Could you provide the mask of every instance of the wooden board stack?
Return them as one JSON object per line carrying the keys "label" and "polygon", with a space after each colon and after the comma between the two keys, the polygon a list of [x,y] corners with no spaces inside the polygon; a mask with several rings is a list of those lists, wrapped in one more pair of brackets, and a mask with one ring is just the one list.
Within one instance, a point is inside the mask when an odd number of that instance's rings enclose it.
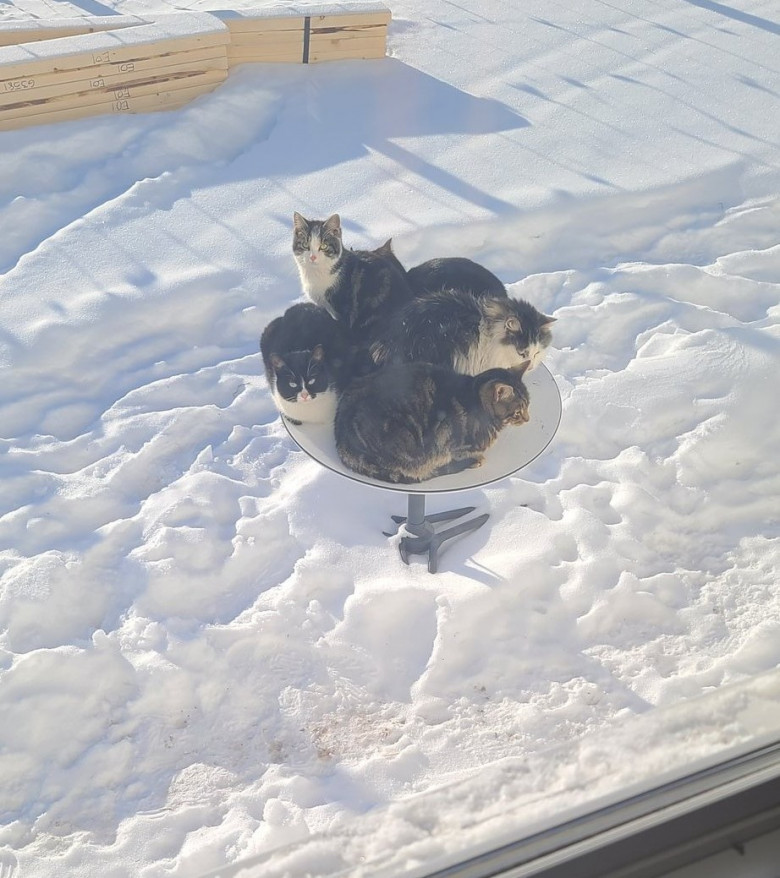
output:
{"label": "wooden board stack", "polygon": [[[227,27],[212,14],[171,14],[152,22],[121,16],[82,21],[64,20],[62,26],[67,35],[60,36],[58,22],[45,22],[26,33],[17,26],[16,34],[27,42],[0,48],[0,130],[114,112],[140,112],[178,107],[200,94],[211,90],[228,75],[227,50],[229,35]],[[72,32],[80,26],[88,29],[81,33]]]}
{"label": "wooden board stack", "polygon": [[158,16],[153,20],[131,16],[86,17],[75,19],[16,21],[0,25],[0,131],[106,113],[134,113],[176,108],[213,89],[226,78],[232,65],[248,62],[314,63],[318,61],[384,57],[390,12],[382,3],[368,3],[272,8],[255,11],[204,13],[177,13]]}
{"label": "wooden board stack", "polygon": [[253,13],[218,13],[232,34],[227,56],[231,65],[246,62],[313,63],[330,60],[382,58],[386,53],[387,28],[391,18],[390,10],[380,4],[363,4],[359,7],[329,6],[287,8],[287,14],[273,17],[260,17]]}

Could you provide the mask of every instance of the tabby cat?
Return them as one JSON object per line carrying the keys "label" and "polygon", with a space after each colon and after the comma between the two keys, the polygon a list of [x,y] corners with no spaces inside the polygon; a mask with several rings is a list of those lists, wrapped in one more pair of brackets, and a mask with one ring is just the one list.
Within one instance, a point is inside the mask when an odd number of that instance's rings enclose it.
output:
{"label": "tabby cat", "polygon": [[339,214],[335,214],[324,221],[306,219],[296,211],[294,215],[293,250],[304,293],[311,301],[326,308],[332,316],[341,321],[347,326],[355,343],[366,348],[375,340],[379,329],[393,311],[413,297],[402,265],[393,253],[390,241],[373,251],[348,249],[343,246]]}
{"label": "tabby cat", "polygon": [[550,327],[556,319],[544,315],[528,302],[505,296],[475,296],[468,291],[448,289],[426,294],[410,301],[393,314],[371,349],[371,356],[377,365],[398,362],[422,361],[450,366],[460,373],[474,375],[491,368],[511,368],[528,363],[531,370],[542,361],[552,338]]}
{"label": "tabby cat", "polygon": [[408,270],[407,277],[415,294],[420,295],[445,289],[455,289],[469,292],[476,296],[484,295],[507,296],[506,288],[499,278],[483,266],[465,257],[444,257],[432,259]]}
{"label": "tabby cat", "polygon": [[514,370],[490,369],[476,376],[458,374],[448,367],[419,362],[395,364],[354,380],[340,397],[335,420],[336,449],[342,462],[355,472],[383,481],[394,483],[412,483],[482,465],[484,452],[493,444],[503,426],[528,422],[529,395],[521,379],[527,365]]}
{"label": "tabby cat", "polygon": [[350,379],[352,351],[346,329],[323,308],[311,303],[297,303],[270,322],[263,331],[260,342],[266,377],[275,403],[281,414],[293,423],[329,423],[334,419],[338,394]]}

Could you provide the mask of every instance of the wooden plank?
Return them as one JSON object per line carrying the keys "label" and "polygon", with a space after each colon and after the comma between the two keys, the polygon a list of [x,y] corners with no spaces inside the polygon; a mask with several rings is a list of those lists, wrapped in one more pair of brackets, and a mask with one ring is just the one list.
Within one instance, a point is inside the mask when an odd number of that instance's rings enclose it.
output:
{"label": "wooden plank", "polygon": [[5,46],[97,32],[150,23],[148,19],[127,15],[112,15],[110,16],[83,16],[74,18],[52,19],[34,19],[7,21],[0,24],[0,46]]}
{"label": "wooden plank", "polygon": [[325,63],[333,61],[350,60],[374,60],[386,58],[386,50],[377,48],[375,49],[369,49],[355,50],[352,52],[344,52],[334,55],[316,53],[310,56],[309,64]]}
{"label": "wooden plank", "polygon": [[384,43],[373,43],[360,47],[353,47],[349,48],[343,47],[310,51],[309,59],[309,63],[315,63],[327,61],[346,60],[362,60],[377,59],[386,57],[386,48]]}
{"label": "wooden plank", "polygon": [[[270,18],[259,16],[253,17],[229,18],[220,16],[233,36],[245,33],[271,34],[275,32],[304,31],[304,17],[286,17]],[[321,29],[340,29],[351,27],[387,26],[391,20],[390,10],[373,12],[318,15],[309,15],[312,30]]]}
{"label": "wooden plank", "polygon": [[336,31],[312,32],[310,36],[310,46],[315,46],[319,47],[327,45],[347,45],[352,42],[359,43],[366,41],[386,41],[387,32],[385,28],[379,27],[365,29]]}
{"label": "wooden plank", "polygon": [[98,104],[108,104],[119,101],[133,101],[138,98],[177,90],[209,85],[213,88],[228,77],[225,70],[216,70],[203,73],[182,74],[177,77],[118,87],[106,87],[34,101],[26,101],[0,108],[0,120],[4,120],[40,114],[45,112],[76,108]]}
{"label": "wooden plank", "polygon": [[231,35],[246,33],[268,33],[294,31],[303,31],[304,25],[304,16],[284,16],[276,18],[259,17],[243,18],[227,18],[220,15],[221,19],[227,27]]}
{"label": "wooden plank", "polygon": [[386,49],[386,41],[383,35],[367,37],[340,36],[336,37],[319,35],[319,36],[312,35],[309,48],[309,54],[310,60],[314,54],[338,56],[340,52],[352,53],[363,50],[375,51],[380,49],[384,53]]}
{"label": "wooden plank", "polygon": [[165,66],[155,65],[153,69],[145,70],[134,70],[93,75],[91,70],[73,71],[66,81],[52,76],[45,82],[43,77],[32,81],[36,85],[29,87],[21,87],[15,90],[0,92],[0,108],[11,104],[91,91],[97,91],[103,88],[118,88],[124,86],[132,86],[141,82],[178,78],[182,74],[204,73],[212,70],[227,71],[229,66],[226,52],[216,56],[198,61],[186,60]]}
{"label": "wooden plank", "polygon": [[115,114],[133,114],[177,109],[189,103],[198,96],[209,93],[216,87],[217,83],[163,92],[130,100],[123,100],[47,112],[6,120],[0,117],[0,131],[8,131],[30,126],[73,120],[96,115]]}
{"label": "wooden plank", "polygon": [[381,36],[386,39],[387,33],[387,26],[383,25],[356,26],[340,28],[323,28],[315,30],[311,30],[310,36],[315,37],[333,37],[358,38],[370,36]]}
{"label": "wooden plank", "polygon": [[348,27],[387,26],[391,20],[391,13],[389,9],[383,11],[347,14],[311,15],[311,27],[313,32],[323,29],[335,28],[340,29]]}
{"label": "wooden plank", "polygon": [[302,63],[302,50],[292,51],[284,53],[269,53],[271,52],[259,53],[250,51],[236,50],[228,49],[227,56],[229,66],[231,67],[236,64],[247,63]]}
{"label": "wooden plank", "polygon": [[83,34],[90,32],[95,32],[79,28],[69,28],[28,31],[8,32],[3,26],[0,30],[0,46],[13,46],[21,44]]}
{"label": "wooden plank", "polygon": [[252,48],[262,51],[273,51],[279,49],[283,50],[296,48],[302,52],[303,42],[303,30],[299,31],[293,31],[277,32],[273,34],[259,34],[244,32],[232,35],[229,45],[232,48]]}
{"label": "wooden plank", "polygon": [[0,62],[0,86],[9,79],[16,79],[20,77],[32,77],[44,73],[56,73],[62,71],[95,67],[106,64],[118,64],[124,62],[134,62],[170,53],[217,46],[227,46],[227,41],[224,34],[209,34],[188,38],[164,40],[157,43],[113,49],[107,49],[100,52],[78,55],[55,55],[45,59],[33,59],[21,63],[5,65]]}
{"label": "wooden plank", "polygon": [[21,77],[30,77],[38,74],[103,64],[131,61],[175,51],[183,51],[228,44],[230,35],[227,29],[214,15],[192,13],[166,16],[164,25],[157,23],[118,30],[58,39],[0,49],[0,82]]}

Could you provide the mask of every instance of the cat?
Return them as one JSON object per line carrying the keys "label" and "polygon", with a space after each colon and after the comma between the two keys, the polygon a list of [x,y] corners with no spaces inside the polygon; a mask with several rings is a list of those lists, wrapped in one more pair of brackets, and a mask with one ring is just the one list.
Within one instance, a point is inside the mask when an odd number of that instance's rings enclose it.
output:
{"label": "cat", "polygon": [[426,294],[409,301],[393,315],[370,350],[374,364],[381,365],[396,362],[422,361],[449,366],[462,374],[475,375],[490,368],[512,368],[527,362],[532,369],[542,362],[552,338],[550,327],[555,318],[544,315],[528,302],[506,296],[475,296],[466,291],[449,289]]}
{"label": "cat", "polygon": [[275,405],[282,415],[294,424],[309,423],[332,423],[335,413],[338,394],[351,378],[352,348],[345,328],[322,307],[309,303],[299,303],[293,305],[266,326],[261,336],[260,345],[267,380]]}
{"label": "cat", "polygon": [[456,289],[469,292],[476,296],[489,295],[507,297],[506,287],[499,278],[483,266],[465,257],[444,257],[432,259],[409,269],[407,273],[408,280],[415,294],[420,295],[445,289]]}
{"label": "cat", "polygon": [[393,263],[403,276],[408,280],[408,273],[403,265],[397,257],[392,247],[392,238],[389,238],[379,247],[372,251],[367,251],[385,258],[392,263]]}
{"label": "cat", "polygon": [[344,464],[355,472],[389,483],[412,483],[482,465],[485,450],[491,446],[504,426],[528,422],[529,394],[521,378],[528,365],[513,370],[490,369],[476,376],[459,374],[447,367],[418,362],[394,364],[354,380],[339,398],[334,427],[337,453]]}
{"label": "cat", "polygon": [[402,265],[393,252],[390,240],[374,251],[348,249],[343,246],[339,214],[334,214],[324,221],[307,219],[295,211],[293,219],[293,252],[300,276],[303,292],[312,302],[326,308],[332,316],[347,326],[355,344],[367,349],[388,317],[393,311],[412,298],[412,291]]}

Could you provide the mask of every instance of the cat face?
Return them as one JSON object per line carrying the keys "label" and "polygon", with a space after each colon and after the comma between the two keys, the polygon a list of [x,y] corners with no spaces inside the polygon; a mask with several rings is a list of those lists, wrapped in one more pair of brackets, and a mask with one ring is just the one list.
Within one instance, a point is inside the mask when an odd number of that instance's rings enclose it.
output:
{"label": "cat face", "polygon": [[526,362],[522,366],[507,370],[501,370],[502,374],[485,382],[481,390],[483,402],[494,415],[504,425],[519,425],[529,422],[529,406],[530,400],[528,391],[522,380],[522,376],[530,367],[530,363]]}
{"label": "cat face", "polygon": [[289,353],[282,357],[273,353],[270,358],[275,375],[275,388],[278,395],[286,402],[308,404],[331,388],[330,376],[324,358],[324,351],[322,345],[318,345],[311,351],[298,351]]}
{"label": "cat face", "polygon": [[543,316],[546,322],[535,323],[531,326],[525,325],[514,317],[509,317],[505,324],[506,332],[506,343],[514,346],[520,360],[528,363],[530,369],[536,368],[543,360],[551,342],[552,336],[549,326],[555,319]]}
{"label": "cat face", "polygon": [[338,260],[342,252],[342,235],[339,214],[334,214],[325,221],[315,220],[307,220],[298,212],[294,213],[293,250],[295,259],[302,270],[316,270],[331,265]]}
{"label": "cat face", "polygon": [[508,298],[485,300],[486,313],[492,320],[496,337],[500,344],[513,350],[519,364],[528,363],[528,368],[533,369],[541,363],[552,340],[551,326],[556,319],[545,315],[527,302]]}

